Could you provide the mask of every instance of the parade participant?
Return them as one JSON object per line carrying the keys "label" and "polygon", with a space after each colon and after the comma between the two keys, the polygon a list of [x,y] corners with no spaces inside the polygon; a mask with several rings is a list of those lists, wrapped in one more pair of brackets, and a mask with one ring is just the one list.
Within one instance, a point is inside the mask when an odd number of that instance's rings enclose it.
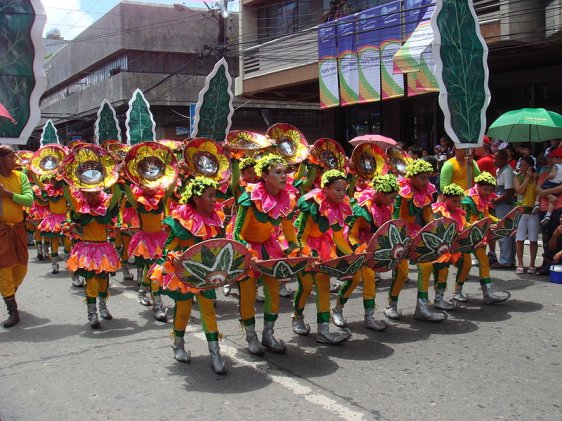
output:
{"label": "parade participant", "polygon": [[474,184],[473,180],[480,172],[478,166],[474,160],[470,150],[456,147],[454,149],[454,157],[447,160],[441,169],[440,176],[440,188],[442,189],[452,183],[456,184],[462,188],[465,189],[471,188]]}
{"label": "parade participant", "polygon": [[[448,218],[453,219],[456,223],[457,232],[462,232],[468,225],[466,218],[466,211],[461,208],[461,201],[464,196],[464,190],[458,185],[453,183],[445,187],[442,192],[445,201],[432,204],[432,209],[435,218]],[[449,311],[455,310],[456,306],[454,302],[445,299],[445,295],[450,265],[456,263],[461,256],[461,253],[447,253],[440,258],[438,262],[433,263],[435,282],[434,286],[435,290],[435,297],[434,304],[435,308],[442,310]]]}
{"label": "parade participant", "polygon": [[[372,184],[373,188],[364,188],[353,206],[353,215],[350,219],[350,225],[348,237],[352,248],[356,249],[364,244],[368,244],[375,232],[386,222],[392,219],[392,208],[400,188],[396,177],[392,174],[374,176]],[[351,281],[344,283],[339,292],[336,307],[332,310],[334,324],[339,327],[346,327],[346,322],[342,312],[345,304],[361,280],[363,281],[364,326],[369,329],[380,331],[385,330],[388,326],[387,322],[374,319],[376,288],[375,272],[365,265],[361,270],[356,273]]]}
{"label": "parade participant", "polygon": [[[301,212],[295,224],[298,228],[298,239],[302,248],[311,249],[313,257],[319,257],[321,261],[330,260],[343,255],[354,254],[343,233],[346,218],[352,215],[352,211],[347,194],[347,182],[346,175],[338,170],[327,170],[322,175],[320,189],[313,189],[299,199],[297,207]],[[294,300],[294,312],[292,316],[293,331],[300,335],[307,335],[310,331],[310,326],[304,323],[304,308],[314,285],[316,289],[317,325],[317,342],[329,344],[336,344],[347,340],[350,336],[349,331],[330,332],[329,328],[330,316],[330,275],[320,272],[307,270],[298,273],[298,288]]]}
{"label": "parade participant", "polygon": [[50,213],[48,201],[46,194],[38,185],[34,184],[32,185],[33,199],[33,204],[30,208],[28,213],[30,226],[32,226],[34,239],[37,251],[37,259],[41,261],[48,257],[49,251],[49,246],[47,241],[41,234],[41,232],[38,228],[39,223],[47,217]]}
{"label": "parade participant", "polygon": [[221,374],[226,373],[227,369],[225,359],[221,356],[218,342],[219,334],[214,303],[216,296],[215,290],[200,290],[190,287],[176,276],[173,266],[174,260],[179,254],[195,244],[205,240],[224,237],[224,215],[221,204],[216,201],[217,184],[214,180],[199,176],[188,182],[180,200],[180,204],[172,209],[169,216],[165,218],[163,223],[169,228],[169,233],[165,248],[164,255],[151,269],[148,275],[153,282],[158,282],[164,294],[169,296],[175,300],[173,335],[174,339],[173,347],[174,357],[177,361],[186,363],[190,361],[191,352],[185,350],[184,334],[190,317],[193,301],[195,297],[201,314],[201,321],[208,343],[212,366],[215,372]]}
{"label": "parade participant", "polygon": [[120,259],[113,245],[108,240],[108,234],[113,223],[112,219],[118,215],[121,190],[115,188],[113,194],[109,194],[104,191],[114,185],[118,178],[116,163],[109,153],[101,148],[93,145],[88,145],[74,150],[64,161],[62,167],[63,175],[70,188],[65,188],[65,195],[70,207],[70,220],[80,239],[73,247],[67,263],[68,269],[73,272],[74,276],[84,278],[88,319],[91,328],[96,329],[100,327],[98,316],[97,300],[99,297],[99,314],[102,319],[109,320],[113,318],[107,307],[109,276],[120,268]]}
{"label": "parade participant", "polygon": [[[493,208],[493,202],[496,196],[494,192],[496,185],[496,179],[490,173],[484,172],[475,178],[476,186],[468,190],[465,197],[461,201],[463,207],[466,211],[466,218],[469,223],[473,223],[487,217],[491,219],[494,224],[500,221],[496,217],[490,214],[490,209]],[[492,304],[501,302],[507,300],[510,296],[509,292],[494,293],[490,276],[490,266],[489,259],[485,251],[485,245],[478,248],[473,252],[478,262],[480,282],[483,293],[485,304]],[[471,266],[471,259],[469,254],[464,253],[462,257],[457,264],[458,271],[453,299],[459,302],[466,302],[469,300],[462,290],[464,284],[468,278]],[[496,227],[492,224],[491,231]]]}
{"label": "parade participant", "polygon": [[[409,225],[409,232],[411,239],[428,223],[434,220],[431,206],[436,189],[428,180],[433,171],[432,165],[422,159],[417,159],[407,166],[406,177],[399,179],[400,189],[394,208],[394,217],[406,221]],[[437,322],[444,321],[447,317],[445,312],[432,310],[428,306],[428,293],[430,278],[433,267],[432,263],[417,263],[418,275],[418,288],[417,301],[414,318],[418,320]],[[390,319],[399,319],[402,313],[397,308],[398,297],[407,279],[408,273],[408,259],[400,259],[395,269],[389,295],[389,302],[383,313]]]}
{"label": "parade participant", "polygon": [[28,262],[27,239],[24,220],[23,207],[30,207],[33,202],[33,194],[27,176],[23,173],[15,170],[16,166],[16,156],[14,150],[9,145],[0,145],[0,257],[0,292],[5,302],[9,316],[2,326],[10,329],[20,321],[16,299],[16,293],[26,274]]}
{"label": "parade participant", "polygon": [[175,188],[177,175],[177,167],[175,155],[168,147],[155,142],[143,142],[135,145],[127,153],[124,167],[126,176],[132,183],[124,185],[128,201],[136,208],[140,223],[139,230],[132,236],[128,249],[129,256],[134,257],[137,265],[143,268],[138,280],[140,284],[138,295],[139,303],[145,306],[150,306],[151,302],[147,296],[150,291],[153,301],[154,318],[158,321],[167,322],[167,310],[162,301],[158,284],[150,282],[146,275],[147,271],[162,254],[167,237],[162,221],[168,198]]}
{"label": "parade participant", "polygon": [[[296,189],[287,182],[287,163],[280,155],[268,154],[258,160],[254,169],[260,180],[257,184],[249,184],[239,199],[233,238],[245,244],[259,260],[282,258],[285,253],[279,241],[280,226],[288,243],[287,254],[299,248],[293,225],[292,216],[296,201]],[[274,327],[279,311],[279,280],[267,275],[262,275],[265,293],[264,318],[264,328],[260,345],[255,329],[255,308],[257,279],[260,275],[251,271],[248,280],[239,281],[241,322],[245,329],[249,352],[259,355],[263,353],[262,345],[276,353],[283,353],[286,349],[285,343],[274,338]]]}

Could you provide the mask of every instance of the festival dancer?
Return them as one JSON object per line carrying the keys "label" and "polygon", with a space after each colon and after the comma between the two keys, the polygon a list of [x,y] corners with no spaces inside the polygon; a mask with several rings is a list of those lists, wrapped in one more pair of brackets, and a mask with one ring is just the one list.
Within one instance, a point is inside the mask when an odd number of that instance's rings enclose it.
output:
{"label": "festival dancer", "polygon": [[214,303],[216,296],[215,290],[201,290],[189,287],[186,283],[180,281],[176,275],[173,266],[175,257],[193,245],[205,240],[216,238],[224,238],[224,215],[221,204],[216,201],[216,193],[218,185],[214,180],[199,176],[189,181],[183,192],[180,204],[172,209],[169,216],[165,218],[163,223],[169,227],[169,235],[165,246],[164,257],[158,260],[150,270],[148,275],[153,282],[157,282],[161,288],[163,294],[170,296],[175,301],[173,335],[174,339],[173,347],[174,357],[177,361],[186,363],[190,361],[191,352],[185,350],[184,335],[191,313],[194,298],[196,298],[201,316],[201,321],[207,340],[212,365],[215,372],[219,374],[226,373],[227,369],[225,359],[220,354],[218,325]]}
{"label": "festival dancer", "polygon": [[[449,218],[454,220],[456,224],[457,232],[462,232],[468,225],[466,218],[466,212],[461,205],[461,201],[464,197],[464,192],[463,188],[453,182],[442,189],[442,193],[444,201],[432,204],[432,208],[435,218]],[[435,290],[435,294],[434,307],[440,310],[451,311],[455,310],[456,306],[455,302],[445,299],[445,295],[450,265],[456,263],[461,257],[461,253],[446,253],[438,261],[433,263],[435,282],[434,286]]]}
{"label": "festival dancer", "polygon": [[[257,259],[264,260],[282,258],[285,254],[279,240],[279,225],[288,243],[287,254],[299,248],[293,225],[293,212],[296,202],[296,189],[287,182],[287,165],[285,160],[278,155],[268,154],[258,160],[254,169],[260,180],[257,184],[249,184],[239,199],[233,238],[247,246]],[[276,353],[283,353],[286,349],[285,343],[274,337],[274,327],[279,311],[279,280],[267,275],[262,275],[265,293],[264,326],[261,345],[255,330],[255,313],[256,287],[259,274],[251,270],[248,279],[239,282],[241,322],[245,329],[248,349],[252,354],[261,355],[263,351],[262,345]]]}
{"label": "festival dancer", "polygon": [[[468,190],[461,202],[466,212],[466,217],[469,223],[473,223],[487,217],[491,218],[493,223],[490,231],[495,230],[495,224],[500,220],[489,213],[493,205],[492,199],[497,196],[494,192],[496,185],[496,178],[487,172],[483,172],[475,178],[476,186]],[[511,294],[506,291],[498,292],[494,292],[490,275],[490,262],[485,250],[485,245],[476,249],[473,253],[478,261],[480,283],[485,304],[493,304],[503,302],[510,298]],[[459,302],[467,302],[468,298],[462,291],[463,286],[467,279],[471,268],[471,261],[470,254],[464,253],[457,263],[458,272],[453,299]]]}
{"label": "festival dancer", "polygon": [[28,264],[27,236],[25,228],[23,207],[30,207],[33,202],[33,194],[27,177],[24,173],[14,170],[17,166],[15,152],[9,145],[0,145],[0,257],[0,292],[5,302],[9,316],[3,325],[6,329],[16,325],[20,321],[16,297],[16,293],[27,272]]}
{"label": "festival dancer", "polygon": [[[300,198],[298,202],[298,207],[300,214],[296,222],[298,229],[298,238],[302,248],[311,249],[313,257],[319,257],[322,262],[341,256],[353,253],[343,233],[346,218],[353,214],[347,194],[348,185],[346,175],[338,170],[329,170],[323,173],[321,180],[321,188],[312,190]],[[330,278],[329,274],[306,270],[298,273],[298,288],[294,300],[294,312],[292,316],[293,331],[300,335],[308,335],[311,327],[305,323],[303,314],[305,305],[314,285],[316,287],[317,325],[317,342],[328,344],[338,344],[350,338],[350,331],[329,332],[330,314]]]}
{"label": "festival dancer", "polygon": [[[410,237],[414,237],[426,224],[434,220],[431,206],[433,199],[433,195],[436,191],[435,187],[428,181],[433,171],[432,165],[422,159],[417,159],[408,165],[406,177],[399,179],[400,189],[394,208],[394,218],[402,219],[408,223]],[[418,288],[417,301],[414,318],[418,320],[437,322],[444,321],[447,317],[445,312],[432,310],[428,306],[428,293],[430,278],[433,267],[432,263],[416,263],[418,271]],[[401,318],[401,312],[397,308],[398,297],[406,281],[408,274],[408,259],[404,258],[400,260],[394,272],[389,295],[389,302],[383,313],[390,319],[397,319]]]}
{"label": "festival dancer", "polygon": [[[353,206],[353,216],[350,218],[351,222],[348,236],[351,246],[355,250],[364,244],[368,244],[375,232],[386,222],[392,219],[392,208],[400,188],[396,177],[392,174],[374,176],[371,189],[368,183],[362,183],[363,187],[357,198],[357,202]],[[369,329],[380,331],[387,329],[388,325],[386,321],[374,319],[376,288],[375,272],[365,265],[354,276],[352,280],[344,283],[339,292],[336,305],[332,312],[332,318],[336,326],[345,328],[346,322],[343,312],[345,304],[359,283],[363,281],[364,326]]]}

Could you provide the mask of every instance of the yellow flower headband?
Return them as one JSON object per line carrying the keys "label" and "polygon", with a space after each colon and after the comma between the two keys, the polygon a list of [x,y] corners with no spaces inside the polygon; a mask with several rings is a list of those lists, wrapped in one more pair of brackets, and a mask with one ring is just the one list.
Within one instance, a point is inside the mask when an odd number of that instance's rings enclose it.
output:
{"label": "yellow flower headband", "polygon": [[479,185],[487,185],[496,186],[496,180],[494,176],[488,172],[485,171],[475,177],[474,182]]}
{"label": "yellow flower headband", "polygon": [[201,176],[198,176],[191,180],[187,185],[181,196],[180,202],[183,204],[187,203],[192,196],[201,196],[207,187],[212,187],[216,190],[218,186],[217,182],[209,178]]}
{"label": "yellow flower headband", "polygon": [[433,173],[433,166],[428,162],[422,159],[417,159],[407,166],[406,173],[406,177],[412,177],[419,174],[428,173]]}
{"label": "yellow flower headband", "polygon": [[248,167],[254,166],[256,165],[256,161],[254,158],[248,157],[240,160],[239,167],[240,170],[243,170]]}
{"label": "yellow flower headband", "polygon": [[387,193],[398,192],[400,189],[397,179],[395,175],[389,173],[385,175],[378,175],[373,178],[373,184],[375,192],[383,193]]}
{"label": "yellow flower headband", "polygon": [[323,174],[321,178],[321,188],[323,188],[332,181],[338,179],[346,179],[346,177],[344,173],[338,170],[333,169],[325,172]]}
{"label": "yellow flower headband", "polygon": [[444,196],[448,197],[459,196],[464,196],[464,190],[458,185],[453,183],[443,188],[442,192]]}
{"label": "yellow flower headband", "polygon": [[264,170],[268,171],[272,167],[279,164],[287,165],[286,161],[280,156],[275,154],[267,154],[258,160],[255,165],[255,172],[258,177],[262,177]]}

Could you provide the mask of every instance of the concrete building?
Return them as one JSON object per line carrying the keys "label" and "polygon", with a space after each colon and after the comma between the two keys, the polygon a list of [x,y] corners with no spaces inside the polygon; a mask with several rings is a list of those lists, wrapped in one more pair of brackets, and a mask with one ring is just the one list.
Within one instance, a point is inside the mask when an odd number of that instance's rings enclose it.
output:
{"label": "concrete building", "polygon": [[[124,123],[127,104],[136,88],[140,88],[150,103],[157,124],[156,133],[159,139],[183,139],[189,136],[189,103],[196,103],[205,79],[222,55],[227,59],[233,81],[238,74],[238,13],[232,13],[225,20],[218,10],[192,9],[178,5],[144,4],[122,1],[73,40],[48,56],[45,63],[48,85],[41,102],[42,117],[53,119],[61,138],[67,141],[77,138],[92,140],[97,110],[104,98],[108,99],[116,109],[124,133]],[[282,113],[284,109],[292,109],[291,104],[280,104],[269,101],[251,101],[241,97],[234,102],[233,128],[263,130],[268,116]],[[40,131],[39,126],[29,143],[36,147]]]}
{"label": "concrete building", "polygon": [[[562,112],[562,0],[473,0],[479,18],[482,33],[489,47],[490,88],[493,98],[487,113],[489,122],[507,110],[525,107],[543,107]],[[239,94],[249,98],[301,101],[306,103],[319,104],[318,52],[318,25],[328,19],[335,2],[328,0],[296,0],[286,1],[242,0],[240,14],[241,49]],[[427,147],[435,144],[444,133],[442,114],[437,103],[437,93],[411,97],[405,96],[395,99],[323,110],[315,118],[325,123],[323,136],[334,136],[343,144],[358,133],[381,133],[410,144],[414,143]],[[393,0],[347,0],[344,15],[388,3]],[[402,10],[406,9],[407,0],[402,1]]]}

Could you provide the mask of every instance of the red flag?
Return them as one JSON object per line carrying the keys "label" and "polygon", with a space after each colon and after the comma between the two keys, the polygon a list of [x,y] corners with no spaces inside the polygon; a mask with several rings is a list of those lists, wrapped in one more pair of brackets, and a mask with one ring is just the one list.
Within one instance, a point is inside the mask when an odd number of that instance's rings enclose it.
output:
{"label": "red flag", "polygon": [[0,103],[0,116],[3,117],[8,118],[13,124],[17,124],[17,121],[10,115],[9,111],[5,108],[3,104]]}

